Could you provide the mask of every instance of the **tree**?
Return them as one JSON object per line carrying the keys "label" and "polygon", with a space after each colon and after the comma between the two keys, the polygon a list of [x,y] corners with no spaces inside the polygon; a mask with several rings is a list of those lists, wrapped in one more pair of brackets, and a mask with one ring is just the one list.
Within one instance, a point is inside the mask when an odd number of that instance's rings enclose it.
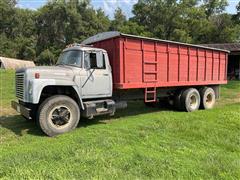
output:
{"label": "tree", "polygon": [[68,44],[75,42],[80,42],[84,39],[99,32],[105,31],[109,28],[110,22],[102,10],[94,10],[90,5],[88,1],[58,1],[54,0],[56,1],[51,1],[40,9],[37,17],[36,24],[37,33],[38,37],[37,42],[37,56],[46,49],[55,49],[51,52],[53,52],[56,58],[59,54],[61,49],[62,49]]}
{"label": "tree", "polygon": [[[198,0],[187,0],[183,1],[173,0],[141,0],[136,4],[134,6],[133,11],[134,15],[133,20],[139,24],[143,25],[147,31],[151,32],[153,35],[155,37],[163,39],[175,40],[179,40],[179,37],[183,41],[187,42],[191,41],[188,28],[187,27],[190,20],[194,20],[192,18],[198,15],[197,7],[196,7]],[[199,23],[195,23],[196,25]]]}
{"label": "tree", "polygon": [[205,38],[206,34],[208,34],[210,30],[211,24],[207,18],[204,9],[198,7],[197,4],[193,4],[188,8],[189,7],[182,8],[183,10],[181,15],[181,19],[180,23],[182,24],[179,24],[177,29],[174,30],[174,36],[175,40],[183,42],[194,43],[202,43]]}
{"label": "tree", "polygon": [[134,5],[133,12],[135,16],[134,19],[138,24],[140,24],[144,25],[147,30],[153,33],[154,36],[159,38],[168,39],[172,39],[173,28],[174,29],[175,29],[177,20],[177,10],[177,2],[172,0],[168,1],[160,1],[160,3],[156,0],[151,1],[149,0],[141,0],[136,4]]}
{"label": "tree", "polygon": [[238,24],[237,26],[232,20],[232,16],[228,14],[224,13],[225,14],[221,14],[213,16],[210,18],[211,26],[209,33],[207,35],[204,43],[227,43],[234,42],[238,40],[239,40],[240,29],[240,25]]}
{"label": "tree", "polygon": [[135,22],[131,19],[127,20],[126,16],[123,13],[121,9],[121,8],[118,7],[115,11],[114,15],[114,19],[111,22],[110,30],[113,31],[119,31],[123,33],[131,34],[136,35],[147,36],[151,37],[152,35],[151,33],[146,31],[145,27],[140,25],[136,22]]}
{"label": "tree", "polygon": [[36,33],[35,24],[36,12],[31,10],[25,9],[16,9],[16,13],[14,21],[15,26],[13,30],[15,37],[13,41],[15,41],[18,46],[18,52],[16,56],[17,58],[22,59],[31,60],[35,60],[36,56]]}
{"label": "tree", "polygon": [[123,13],[121,9],[118,7],[115,11],[114,16],[114,20],[112,20],[110,28],[110,30],[115,31],[120,31],[121,28],[125,25],[127,21],[126,17]]}
{"label": "tree", "polygon": [[228,4],[227,0],[204,0],[204,2],[202,6],[205,10],[205,12],[208,18],[213,15],[216,14],[222,13],[225,9]]}
{"label": "tree", "polygon": [[18,44],[18,53],[16,55],[17,58],[21,59],[30,60],[34,61],[36,58],[36,52],[35,48],[36,44],[36,38],[33,36],[32,36],[28,38],[27,38],[23,36],[24,37],[19,37],[15,39],[16,44]]}
{"label": "tree", "polygon": [[240,1],[236,7],[237,13],[233,15],[233,21],[238,24],[240,24]]}
{"label": "tree", "polygon": [[0,35],[1,39],[0,44],[0,49],[1,56],[5,56],[9,57],[25,59],[30,59],[34,60],[35,58],[35,23],[34,25],[35,12],[30,10],[23,9],[17,8],[15,7],[16,3],[16,1],[12,0],[0,0],[0,11],[2,12],[0,15]]}
{"label": "tree", "polygon": [[13,22],[14,18],[15,10],[16,10],[14,6],[15,6],[16,2],[15,1],[5,0],[0,0],[0,29],[0,33],[3,33],[8,37],[12,36],[13,33],[12,32],[14,25],[12,22]]}
{"label": "tree", "polygon": [[151,37],[153,36],[152,33],[147,31],[144,26],[142,26],[135,22],[131,20],[128,21],[118,30],[123,33],[135,35],[142,36]]}
{"label": "tree", "polygon": [[33,10],[25,9],[23,9],[17,8],[15,12],[14,19],[12,23],[14,24],[13,33],[16,36],[20,37],[21,36],[29,38],[28,37],[36,36],[36,30],[35,23],[37,12]]}
{"label": "tree", "polygon": [[133,21],[142,26],[155,37],[159,38],[191,43],[228,42],[233,42],[239,39],[239,27],[238,23],[233,23],[230,15],[223,12],[227,4],[227,0],[204,0],[202,5],[199,0],[180,0],[182,1],[174,0],[139,0],[137,4],[134,5],[133,12],[134,14]]}
{"label": "tree", "polygon": [[14,58],[16,57],[18,52],[17,47],[18,45],[14,42],[10,40],[9,39],[5,33],[1,33],[0,36],[0,56],[10,57]]}
{"label": "tree", "polygon": [[240,1],[236,7],[237,11],[237,15],[240,16]]}
{"label": "tree", "polygon": [[39,65],[50,65],[48,64],[52,65],[56,63],[56,59],[53,53],[48,49],[47,49],[42,52],[40,54],[37,58],[36,64],[37,63]]}

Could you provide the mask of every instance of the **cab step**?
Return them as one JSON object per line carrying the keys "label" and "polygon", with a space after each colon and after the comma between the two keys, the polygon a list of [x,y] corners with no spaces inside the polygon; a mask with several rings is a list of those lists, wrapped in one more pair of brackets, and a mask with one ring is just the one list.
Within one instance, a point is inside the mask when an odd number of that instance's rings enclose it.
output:
{"label": "cab step", "polygon": [[98,108],[96,109],[97,113],[107,112],[109,110],[106,108]]}
{"label": "cab step", "polygon": [[91,119],[95,116],[101,115],[108,114],[112,116],[115,112],[117,108],[118,109],[126,108],[127,106],[126,102],[116,102],[113,100],[109,99],[105,99],[103,100],[96,100],[83,102],[84,108],[84,109],[81,114],[84,117]]}

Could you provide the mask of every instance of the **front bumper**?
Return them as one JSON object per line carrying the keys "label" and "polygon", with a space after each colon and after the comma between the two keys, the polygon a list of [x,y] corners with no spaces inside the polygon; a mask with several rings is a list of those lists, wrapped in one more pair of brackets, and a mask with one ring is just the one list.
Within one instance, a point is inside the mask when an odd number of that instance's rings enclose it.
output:
{"label": "front bumper", "polygon": [[11,101],[11,107],[17,111],[18,112],[25,117],[29,119],[31,119],[30,114],[31,109],[27,108],[24,106],[14,101]]}

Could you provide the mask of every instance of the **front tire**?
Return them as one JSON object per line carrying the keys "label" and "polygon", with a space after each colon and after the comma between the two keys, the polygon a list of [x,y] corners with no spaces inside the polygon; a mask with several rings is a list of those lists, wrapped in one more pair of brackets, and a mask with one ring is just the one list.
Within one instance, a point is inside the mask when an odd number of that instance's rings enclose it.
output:
{"label": "front tire", "polygon": [[67,96],[63,95],[56,95],[48,98],[40,105],[38,113],[38,122],[40,127],[45,134],[49,136],[56,136],[56,135],[68,132],[76,128],[80,119],[80,110],[78,104],[71,98]]}

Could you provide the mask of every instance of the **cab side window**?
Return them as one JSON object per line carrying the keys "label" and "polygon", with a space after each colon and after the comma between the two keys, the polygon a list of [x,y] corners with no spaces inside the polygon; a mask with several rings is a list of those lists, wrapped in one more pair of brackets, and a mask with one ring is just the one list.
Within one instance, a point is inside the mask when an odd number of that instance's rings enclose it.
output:
{"label": "cab side window", "polygon": [[101,52],[85,52],[84,55],[84,67],[87,69],[105,69],[105,58],[103,58],[103,53]]}

